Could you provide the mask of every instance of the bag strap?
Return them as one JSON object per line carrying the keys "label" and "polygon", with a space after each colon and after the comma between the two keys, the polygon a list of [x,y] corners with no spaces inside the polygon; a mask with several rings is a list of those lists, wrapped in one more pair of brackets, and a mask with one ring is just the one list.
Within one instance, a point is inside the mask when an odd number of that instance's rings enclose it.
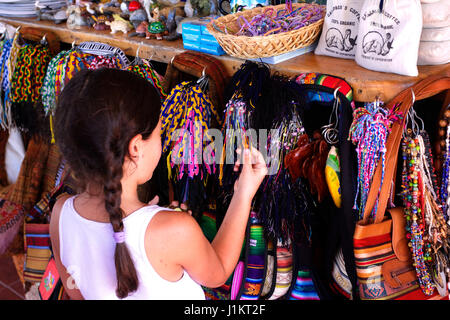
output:
{"label": "bag strap", "polygon": [[[377,212],[373,223],[379,223],[383,221],[385,212],[389,198],[390,190],[397,164],[398,152],[401,142],[402,134],[406,119],[406,115],[413,103],[413,99],[412,92],[414,92],[415,100],[420,100],[428,98],[450,88],[450,75],[436,75],[424,79],[418,82],[411,87],[404,90],[388,103],[387,108],[392,109],[399,103],[399,110],[402,114],[402,118],[400,122],[395,122],[392,126],[391,131],[387,139],[386,146],[387,151],[385,158],[385,175],[381,187]],[[380,159],[373,177],[367,200],[362,224],[369,224],[370,214],[373,209],[376,202],[381,182],[381,173],[382,167]]]}

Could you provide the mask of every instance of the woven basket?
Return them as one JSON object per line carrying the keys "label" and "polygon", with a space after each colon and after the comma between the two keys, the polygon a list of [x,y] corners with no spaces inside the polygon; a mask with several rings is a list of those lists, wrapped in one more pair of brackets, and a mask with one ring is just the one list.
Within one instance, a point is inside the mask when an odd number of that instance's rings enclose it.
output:
{"label": "woven basket", "polygon": [[[248,58],[259,58],[275,56],[308,46],[314,43],[317,39],[322,29],[324,18],[312,24],[302,28],[282,33],[264,36],[239,36],[233,35],[239,30],[239,26],[237,22],[238,17],[244,16],[248,22],[256,15],[260,14],[268,8],[273,8],[275,11],[284,9],[286,5],[282,4],[281,5],[260,7],[220,17],[210,22],[207,26],[207,30],[214,36],[225,52],[231,56],[247,59]],[[303,6],[318,6],[323,9],[325,15],[325,6],[321,5],[309,4],[300,3],[302,4],[292,4],[294,10]],[[228,33],[222,32],[218,30],[225,30],[225,27]]]}

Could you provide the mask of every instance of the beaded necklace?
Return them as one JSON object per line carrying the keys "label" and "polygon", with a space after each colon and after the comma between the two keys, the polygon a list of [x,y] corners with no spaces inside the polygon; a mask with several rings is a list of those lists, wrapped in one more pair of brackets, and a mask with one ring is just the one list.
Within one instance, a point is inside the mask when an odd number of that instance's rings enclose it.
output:
{"label": "beaded necklace", "polygon": [[[375,171],[379,159],[381,159],[382,171],[380,187],[377,197],[378,198],[383,180],[385,168],[386,139],[391,129],[392,124],[400,119],[400,115],[398,112],[398,106],[394,106],[393,110],[388,110],[383,107],[382,102],[377,101],[373,103],[367,103],[362,107],[355,109],[353,113],[353,121],[350,128],[349,138],[357,147],[358,168],[357,187],[357,191],[354,203],[354,209],[359,209],[359,218],[362,219],[373,175]],[[372,219],[377,211],[378,203],[377,201],[370,215]],[[359,206],[357,204],[359,196]]]}
{"label": "beaded necklace", "polygon": [[434,291],[434,287],[427,262],[431,258],[429,254],[429,244],[426,243],[423,186],[423,180],[422,173],[420,169],[420,160],[421,162],[419,139],[417,136],[413,136],[412,130],[408,129],[402,141],[403,161],[402,188],[402,193],[405,211],[407,238],[410,239],[409,246],[411,250],[415,268],[418,279],[423,292],[427,295],[431,295]]}
{"label": "beaded necklace", "polygon": [[407,236],[410,241],[409,245],[411,249],[414,264],[421,288],[426,295],[431,295],[436,287],[441,289],[445,280],[445,275],[442,270],[448,270],[448,260],[441,259],[442,251],[449,253],[448,229],[441,206],[439,204],[439,190],[433,164],[430,143],[428,135],[424,130],[407,129],[402,141],[403,162],[402,183],[402,197],[405,208],[406,226]]}
{"label": "beaded necklace", "polygon": [[447,109],[445,113],[446,119],[444,123],[445,133],[445,140],[440,144],[446,147],[442,155],[443,160],[442,171],[441,186],[440,190],[441,196],[441,203],[444,217],[447,222],[449,219],[450,198],[449,194],[450,194],[449,190],[450,188],[449,184],[450,170],[450,127],[448,124],[448,119],[447,115],[450,115],[450,109]]}

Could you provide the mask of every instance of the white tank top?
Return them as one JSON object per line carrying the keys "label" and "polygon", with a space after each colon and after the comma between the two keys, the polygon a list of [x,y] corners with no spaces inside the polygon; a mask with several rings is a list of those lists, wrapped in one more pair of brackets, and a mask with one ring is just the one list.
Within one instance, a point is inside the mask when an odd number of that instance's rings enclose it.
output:
{"label": "white tank top", "polygon": [[[72,278],[67,285],[72,286],[76,285],[85,299],[90,300],[109,300],[118,299],[115,293],[116,287],[116,274],[114,260],[115,243],[113,237],[113,231],[111,223],[95,222],[82,217],[76,212],[73,203],[75,196],[66,200],[61,210],[59,223],[60,253],[61,261]],[[144,238],[147,227],[153,216],[161,210],[168,209],[154,205],[141,208],[123,219],[124,229],[126,238],[125,242],[129,250],[136,269],[139,281],[138,289],[124,299],[189,300],[204,300],[205,296],[201,286],[192,279],[185,270],[181,279],[175,282],[168,281],[160,277],[149,262],[144,247]]]}

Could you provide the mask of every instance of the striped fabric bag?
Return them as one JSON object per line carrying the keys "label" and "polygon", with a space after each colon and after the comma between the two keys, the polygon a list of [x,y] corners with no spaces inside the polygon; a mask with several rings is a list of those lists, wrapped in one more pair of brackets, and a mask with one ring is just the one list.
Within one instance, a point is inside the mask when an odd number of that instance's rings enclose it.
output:
{"label": "striped fabric bag", "polygon": [[268,242],[267,240],[266,252],[267,250],[266,257],[266,267],[265,278],[263,288],[261,294],[261,299],[266,299],[266,297],[271,296],[275,287],[275,277],[276,275],[274,271],[276,262],[275,257],[276,252],[273,244],[274,242],[270,240]]}
{"label": "striped fabric bag", "polygon": [[298,270],[296,279],[295,283],[292,288],[290,295],[289,300],[320,300],[314,284],[310,270]]}
{"label": "striped fabric bag", "polygon": [[25,245],[26,257],[23,275],[25,281],[34,283],[36,282],[40,282],[45,271],[52,254],[51,251],[51,243],[49,231],[49,224],[33,224],[27,223],[25,226]]}
{"label": "striped fabric bag", "polygon": [[288,292],[290,288],[292,280],[293,274],[293,255],[292,246],[283,246],[280,241],[277,243],[276,254],[276,270],[275,287],[272,294],[266,299],[270,300],[274,300],[283,298]]}
{"label": "striped fabric bag", "polygon": [[243,291],[240,297],[240,300],[258,300],[261,293],[264,282],[265,270],[265,243],[263,226],[259,224],[259,221],[255,212],[251,212],[250,217],[250,224],[248,248],[248,252],[246,260],[245,279],[244,277]]}
{"label": "striped fabric bag", "polygon": [[352,285],[345,268],[345,262],[343,257],[342,248],[340,248],[337,253],[333,264],[332,271],[332,278],[331,287],[334,292],[347,299],[352,300]]}

